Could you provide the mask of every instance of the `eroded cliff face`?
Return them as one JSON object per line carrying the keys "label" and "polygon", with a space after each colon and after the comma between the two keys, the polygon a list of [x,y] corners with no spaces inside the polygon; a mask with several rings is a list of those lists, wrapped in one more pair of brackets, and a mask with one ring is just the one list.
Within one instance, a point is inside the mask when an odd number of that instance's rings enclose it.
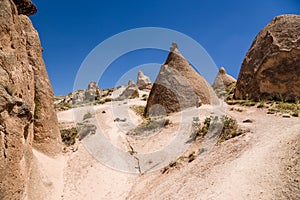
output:
{"label": "eroded cliff face", "polygon": [[42,50],[38,34],[27,15],[33,14],[37,11],[35,7],[29,0],[1,0],[0,3],[0,199],[21,199],[26,198],[27,183],[30,178],[32,159],[32,147],[49,155],[57,155],[60,151],[60,137],[57,119],[54,109],[54,98],[53,93],[42,56]]}

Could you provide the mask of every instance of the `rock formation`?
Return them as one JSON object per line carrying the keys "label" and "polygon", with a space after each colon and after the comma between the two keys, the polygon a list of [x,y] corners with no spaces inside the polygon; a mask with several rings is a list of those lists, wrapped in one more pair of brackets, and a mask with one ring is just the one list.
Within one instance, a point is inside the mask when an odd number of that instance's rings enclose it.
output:
{"label": "rock formation", "polygon": [[36,10],[35,6],[28,0],[1,0],[0,3],[0,199],[24,199],[27,195],[29,177],[30,177],[33,154],[32,153],[32,146],[46,154],[51,155],[57,155],[60,151],[60,133],[58,127],[58,123],[53,103],[54,99],[53,93],[42,56],[42,50],[38,34],[27,15],[34,14]]}
{"label": "rock formation", "polygon": [[128,82],[128,86],[133,85],[135,84],[133,80],[129,80]]}
{"label": "rock formation", "polygon": [[257,100],[262,99],[274,99],[295,100],[300,99],[300,42],[299,38],[300,28],[300,15],[283,15],[274,18],[256,37],[243,62],[236,86],[235,98],[241,99],[248,98]]}
{"label": "rock formation", "polygon": [[199,101],[205,104],[209,104],[215,102],[216,96],[214,92],[204,78],[201,77],[189,64],[177,49],[177,45],[173,42],[170,52],[166,61],[162,66],[154,84],[150,93],[145,111],[145,116],[152,115],[157,115],[180,111],[183,109],[199,105]]}
{"label": "rock formation", "polygon": [[98,86],[96,82],[90,82],[88,86],[88,88],[85,92],[84,99],[84,101],[94,101],[101,98],[101,91]]}
{"label": "rock formation", "polygon": [[145,75],[143,75],[145,74],[141,71],[138,72],[137,81],[137,85],[140,90],[150,89],[151,91],[152,83],[149,77]]}
{"label": "rock formation", "polygon": [[139,97],[139,93],[137,85],[133,84],[129,85],[126,88],[117,99],[121,100],[124,99],[133,98],[137,98]]}
{"label": "rock formation", "polygon": [[226,91],[228,88],[230,86],[237,81],[236,80],[236,79],[226,73],[226,71],[224,67],[221,67],[218,74],[217,75],[212,86],[216,93],[219,97],[224,97],[226,95]]}
{"label": "rock formation", "polygon": [[221,67],[217,76],[214,81],[213,86],[214,88],[217,87],[225,86],[226,87],[236,82],[236,79],[226,73],[226,71],[224,67]]}

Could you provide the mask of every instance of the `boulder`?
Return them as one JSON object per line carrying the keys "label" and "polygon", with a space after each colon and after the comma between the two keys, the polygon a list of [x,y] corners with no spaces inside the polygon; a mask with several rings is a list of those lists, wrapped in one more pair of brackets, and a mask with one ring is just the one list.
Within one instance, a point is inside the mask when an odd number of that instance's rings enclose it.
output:
{"label": "boulder", "polygon": [[235,98],[240,99],[250,98],[255,100],[266,99],[271,99],[289,100],[294,101],[300,99],[300,42],[299,38],[300,28],[300,15],[283,15],[276,17],[257,35],[242,64],[236,87]]}
{"label": "boulder", "polygon": [[145,75],[144,74],[143,72],[139,70],[137,78],[137,85],[140,90],[151,89],[152,85],[152,83],[149,77]]}
{"label": "boulder", "polygon": [[54,108],[54,96],[42,56],[42,49],[38,34],[27,15],[33,14],[33,4],[28,0],[20,1],[2,0],[0,2],[0,199],[33,199],[28,196],[30,186],[33,187],[29,182],[32,171],[33,157],[32,147],[50,156],[58,155],[61,151],[61,142],[60,133],[58,127],[58,122]]}
{"label": "boulder", "polygon": [[181,54],[178,50],[177,46],[174,42],[170,50],[171,50],[165,63],[161,68],[159,73],[151,90],[147,103],[145,111],[145,116],[152,115],[159,115],[168,113],[177,112],[189,107],[199,106],[200,99],[203,104],[209,104],[217,102],[217,98],[214,92],[210,86],[203,77],[200,76],[192,67]]}

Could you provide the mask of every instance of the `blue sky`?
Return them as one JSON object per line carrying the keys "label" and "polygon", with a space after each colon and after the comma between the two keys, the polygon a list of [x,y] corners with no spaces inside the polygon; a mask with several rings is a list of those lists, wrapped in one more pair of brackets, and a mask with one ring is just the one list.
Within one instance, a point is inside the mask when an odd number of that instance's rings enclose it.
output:
{"label": "blue sky", "polygon": [[[178,31],[187,35],[202,45],[212,58],[218,67],[225,66],[229,74],[237,77],[244,57],[257,33],[274,17],[281,14],[300,14],[300,0],[247,0],[243,1],[233,0],[212,0],[208,1],[194,0],[181,1],[177,0],[159,0],[145,1],[129,0],[109,1],[91,0],[87,1],[61,0],[42,1],[32,0],[38,8],[38,13],[30,17],[39,33],[44,51],[44,58],[55,95],[63,95],[72,91],[77,72],[88,54],[99,44],[110,37],[121,32],[131,29],[143,27],[162,27]],[[122,56],[110,65],[99,81],[99,86],[103,88],[112,87],[125,81],[123,76],[130,78],[127,73],[133,68],[149,63],[154,63],[152,72],[159,70],[159,65],[165,61],[168,52],[158,50],[145,49],[132,52]],[[155,73],[149,74],[152,80],[155,81]],[[147,66],[146,71],[152,66]],[[135,75],[131,78],[136,80]]]}

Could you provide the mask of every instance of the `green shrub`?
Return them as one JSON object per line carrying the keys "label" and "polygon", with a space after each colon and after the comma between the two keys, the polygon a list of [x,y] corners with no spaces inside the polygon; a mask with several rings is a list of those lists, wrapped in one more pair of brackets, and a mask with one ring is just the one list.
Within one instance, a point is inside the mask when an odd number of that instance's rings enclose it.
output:
{"label": "green shrub", "polygon": [[78,138],[78,133],[76,128],[74,127],[72,128],[64,129],[60,130],[62,141],[62,142],[68,146],[74,145],[76,141],[77,136]]}
{"label": "green shrub", "polygon": [[83,116],[83,121],[87,119],[93,118],[94,115],[89,111]]}
{"label": "green shrub", "polygon": [[222,127],[221,134],[219,136],[219,142],[222,142],[238,136],[242,134],[243,132],[242,130],[238,128],[238,125],[236,120],[231,118],[227,116],[223,116],[221,120],[223,124],[223,129]]}

